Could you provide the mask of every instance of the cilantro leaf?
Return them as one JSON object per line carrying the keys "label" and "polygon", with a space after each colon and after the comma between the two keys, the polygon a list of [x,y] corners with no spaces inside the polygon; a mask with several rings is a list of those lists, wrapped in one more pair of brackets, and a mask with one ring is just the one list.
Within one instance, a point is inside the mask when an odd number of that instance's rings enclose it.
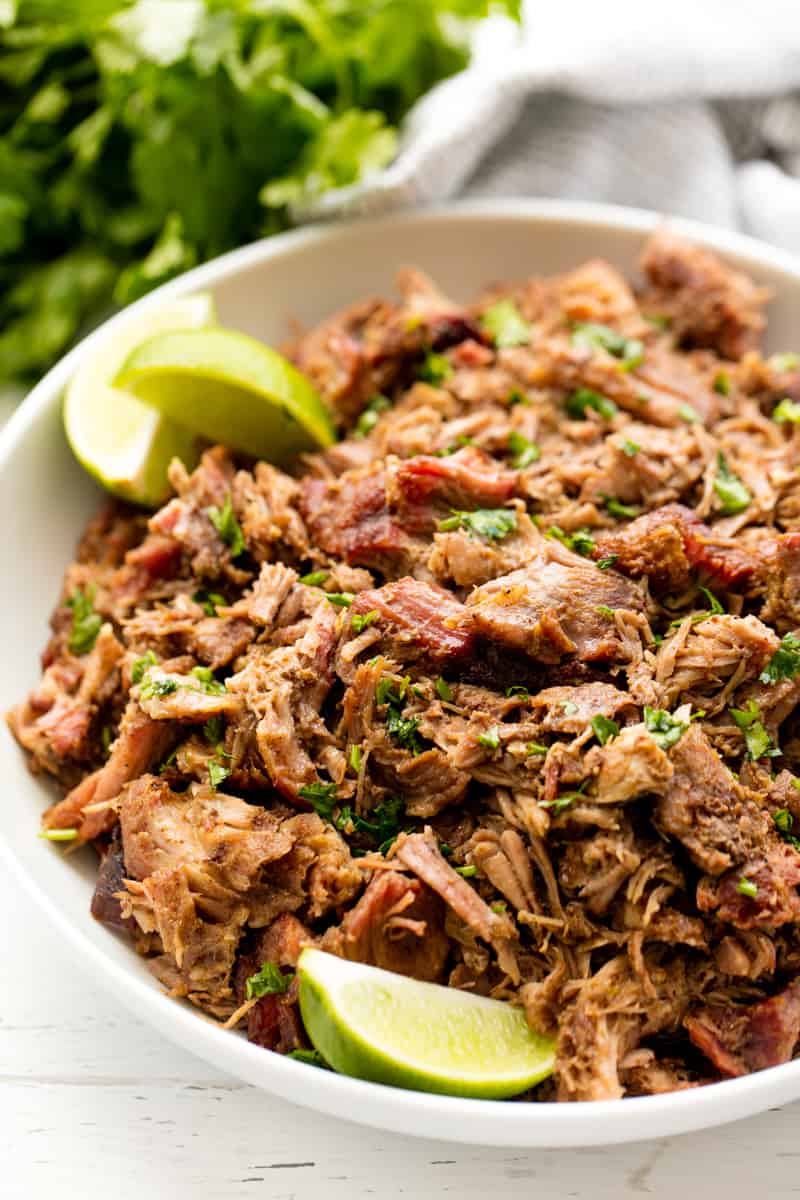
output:
{"label": "cilantro leaf", "polygon": [[602,746],[619,734],[620,728],[617,722],[610,718],[602,714],[598,714],[591,719],[590,724],[597,739]]}
{"label": "cilantro leaf", "polygon": [[231,773],[230,769],[223,763],[216,759],[211,759],[208,763],[208,777],[211,788],[215,790]]}
{"label": "cilantro leaf", "polygon": [[280,994],[285,994],[294,978],[293,974],[284,975],[278,965],[272,962],[265,962],[258,971],[246,980],[246,999],[257,999],[267,995]]}
{"label": "cilantro leaf", "polygon": [[575,325],[572,336],[572,344],[577,347],[584,347],[593,350],[601,349],[621,360],[621,370],[632,370],[644,360],[644,346],[640,340],[627,338],[606,325],[593,322],[583,322]]}
{"label": "cilantro leaf", "polygon": [[495,724],[478,736],[478,741],[481,746],[493,750],[499,749],[500,743],[500,733],[498,725]]}
{"label": "cilantro leaf", "polygon": [[133,685],[139,684],[142,680],[149,667],[157,665],[158,659],[152,650],[148,650],[145,654],[134,661],[131,668],[131,681]]}
{"label": "cilantro leaf", "polygon": [[760,709],[756,701],[750,700],[745,709],[730,709],[729,712],[735,723],[744,735],[748,758],[755,761],[765,757],[774,757],[780,755],[781,751],[773,745],[772,740],[761,719]]}
{"label": "cilantro leaf", "polygon": [[720,511],[725,515],[735,515],[747,509],[752,501],[752,495],[742,480],[730,470],[723,452],[719,451],[717,455],[717,473],[713,483],[714,490],[720,502]]}
{"label": "cilantro leaf", "polygon": [[515,530],[517,525],[517,517],[516,510],[508,508],[480,509],[472,511],[453,510],[453,515],[438,522],[437,528],[441,531],[452,531],[460,528],[488,540],[501,540]]}
{"label": "cilantro leaf", "polygon": [[300,788],[298,793],[301,798],[307,801],[321,818],[328,821],[332,819],[333,810],[336,805],[336,794],[337,788],[334,782],[325,782],[318,780]]}
{"label": "cilantro leaf", "polygon": [[586,408],[596,411],[604,420],[611,420],[619,411],[615,402],[609,398],[588,388],[580,388],[570,394],[566,401],[566,410],[569,416],[578,420],[585,419]]}
{"label": "cilantro leaf", "polygon": [[800,423],[800,403],[792,400],[788,397],[784,397],[774,408],[772,414],[772,419],[777,423],[787,423],[796,424]]}
{"label": "cilantro leaf", "polygon": [[524,469],[540,459],[541,453],[540,447],[518,431],[512,430],[508,437],[508,447],[512,456],[511,465],[517,469]]}
{"label": "cilantro leaf", "polygon": [[644,720],[645,726],[661,749],[666,751],[677,743],[688,728],[690,722],[677,719],[665,710],[644,707]]}
{"label": "cilantro leaf", "polygon": [[231,557],[235,559],[242,554],[246,547],[244,536],[238,521],[233,511],[230,492],[228,493],[221,509],[217,506],[210,506],[206,510],[209,519],[222,540],[230,549]]}
{"label": "cilantro leaf", "polygon": [[381,413],[391,408],[391,401],[385,396],[381,394],[376,394],[370,400],[360,415],[354,427],[354,437],[359,438],[364,438],[374,429],[378,422]]}
{"label": "cilantro leaf", "polygon": [[419,379],[434,386],[438,386],[452,376],[453,368],[448,359],[441,354],[429,350],[417,373]]}
{"label": "cilantro leaf", "polygon": [[486,309],[481,318],[481,326],[490,337],[498,349],[513,347],[528,344],[532,330],[530,323],[524,319],[514,302],[509,299],[503,299]]}
{"label": "cilantro leaf", "polygon": [[364,614],[354,613],[351,617],[351,628],[357,634],[361,633],[366,628],[378,620],[380,615],[378,611],[373,609]]}
{"label": "cilantro leaf", "polygon": [[102,617],[94,611],[93,604],[95,592],[94,585],[89,585],[84,593],[79,587],[65,603],[72,611],[72,624],[67,647],[72,654],[83,655],[92,650],[102,625]]}
{"label": "cilantro leaf", "polygon": [[800,671],[800,638],[795,633],[789,632],[782,639],[780,645],[759,677],[761,683],[775,683],[782,679],[793,679]]}
{"label": "cilantro leaf", "polygon": [[591,555],[595,548],[595,540],[588,529],[579,529],[571,534],[566,534],[559,526],[553,525],[546,530],[546,536],[554,538],[570,549],[582,555],[587,556]]}

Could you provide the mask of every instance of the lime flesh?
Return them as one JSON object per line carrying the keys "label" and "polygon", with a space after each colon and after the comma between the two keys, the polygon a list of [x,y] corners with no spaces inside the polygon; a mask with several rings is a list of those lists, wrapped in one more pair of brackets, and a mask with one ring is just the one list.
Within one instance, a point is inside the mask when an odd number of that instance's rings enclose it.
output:
{"label": "lime flesh", "polygon": [[312,948],[304,949],[298,963],[300,1008],[305,1026],[314,1047],[337,1072],[398,1087],[467,1097],[501,1099],[520,1094],[553,1072],[556,1039],[531,1031],[521,1008],[438,985],[420,982],[376,968],[350,962]]}
{"label": "lime flesh", "polygon": [[335,431],[329,413],[311,383],[282,356],[259,341],[237,331],[219,328],[210,330],[169,332],[150,338],[132,351],[115,382],[176,423],[213,441],[217,441],[255,456],[278,462],[299,451],[328,446],[335,440]]}
{"label": "lime flesh", "polygon": [[214,319],[213,300],[209,294],[201,293],[170,301],[112,329],[98,341],[96,349],[85,358],[65,390],[63,415],[66,435],[77,460],[106,490],[136,503],[156,507],[169,496],[167,468],[172,458],[178,456],[190,469],[198,459],[197,434],[178,426],[126,391],[112,385],[119,369],[134,347],[164,329],[195,329],[209,326]]}

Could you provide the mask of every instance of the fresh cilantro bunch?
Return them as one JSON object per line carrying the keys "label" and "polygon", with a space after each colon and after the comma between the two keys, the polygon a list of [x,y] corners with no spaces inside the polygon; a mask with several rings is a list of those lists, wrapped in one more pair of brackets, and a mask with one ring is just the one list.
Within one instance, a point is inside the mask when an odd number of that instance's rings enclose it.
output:
{"label": "fresh cilantro bunch", "polygon": [[4,0],[0,5],[0,380],[39,374],[67,347],[83,322],[102,313],[111,302],[125,303],[200,261],[289,224],[289,206],[356,181],[387,164],[396,152],[396,125],[419,95],[466,64],[470,24],[493,10],[519,17],[518,0]]}

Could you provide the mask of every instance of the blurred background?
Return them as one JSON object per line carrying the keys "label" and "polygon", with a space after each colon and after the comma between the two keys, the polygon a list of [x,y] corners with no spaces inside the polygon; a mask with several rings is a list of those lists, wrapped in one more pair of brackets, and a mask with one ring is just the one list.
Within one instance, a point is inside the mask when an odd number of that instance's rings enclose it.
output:
{"label": "blurred background", "polygon": [[796,0],[712,0],[646,5],[625,0],[520,3],[513,0],[0,0],[0,383],[9,404],[92,322],[206,258],[300,222],[430,203],[460,196],[553,196],[631,204],[738,228],[800,252],[800,13]]}

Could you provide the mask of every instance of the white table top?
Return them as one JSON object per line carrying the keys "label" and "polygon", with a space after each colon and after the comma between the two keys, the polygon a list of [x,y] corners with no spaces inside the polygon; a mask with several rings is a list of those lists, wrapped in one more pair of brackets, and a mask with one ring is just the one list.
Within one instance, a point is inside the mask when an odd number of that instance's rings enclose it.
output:
{"label": "white table top", "polygon": [[107,1194],[117,1200],[292,1200],[354,1200],[407,1195],[419,1200],[451,1194],[459,1200],[490,1196],[499,1200],[582,1197],[609,1200],[646,1195],[662,1200],[699,1196],[706,1200],[774,1199],[799,1193],[798,1106],[786,1107],[717,1131],[618,1148],[548,1151],[495,1150],[415,1140],[373,1131],[301,1110],[240,1083],[173,1046],[143,1024],[135,1022],[112,996],[97,991],[13,879],[0,875],[0,909],[4,914],[3,953],[0,957],[0,1196],[5,1200],[87,1200]]}

